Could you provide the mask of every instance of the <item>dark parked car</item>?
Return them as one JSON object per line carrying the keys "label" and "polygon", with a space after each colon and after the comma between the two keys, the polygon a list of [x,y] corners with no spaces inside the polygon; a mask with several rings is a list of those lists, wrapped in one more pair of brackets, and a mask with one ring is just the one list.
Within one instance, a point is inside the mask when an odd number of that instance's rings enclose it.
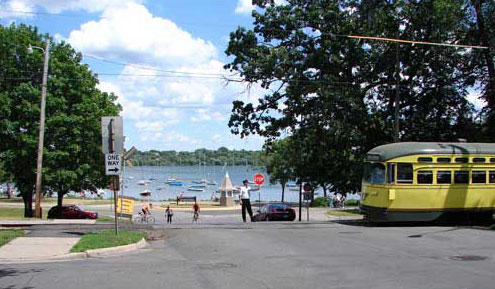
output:
{"label": "dark parked car", "polygon": [[52,207],[49,211],[47,217],[53,219],[97,219],[98,217],[98,213],[94,212],[85,211],[84,209],[76,205],[65,205],[60,207],[56,206]]}
{"label": "dark parked car", "polygon": [[287,205],[279,204],[266,204],[261,206],[260,210],[258,210],[258,214],[254,216],[255,221],[294,221],[296,216],[294,209]]}

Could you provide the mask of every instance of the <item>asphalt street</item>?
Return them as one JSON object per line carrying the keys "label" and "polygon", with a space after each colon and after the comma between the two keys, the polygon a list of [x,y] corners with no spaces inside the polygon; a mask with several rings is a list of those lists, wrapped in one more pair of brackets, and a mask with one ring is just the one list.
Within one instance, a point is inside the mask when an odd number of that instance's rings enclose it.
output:
{"label": "asphalt street", "polygon": [[495,288],[495,231],[463,227],[366,227],[358,223],[342,224],[328,222],[316,224],[300,223],[264,223],[186,225],[170,227],[159,225],[155,228],[167,234],[164,239],[152,242],[148,248],[123,255],[99,259],[39,264],[0,265],[0,288],[74,288],[208,288],[420,288]]}

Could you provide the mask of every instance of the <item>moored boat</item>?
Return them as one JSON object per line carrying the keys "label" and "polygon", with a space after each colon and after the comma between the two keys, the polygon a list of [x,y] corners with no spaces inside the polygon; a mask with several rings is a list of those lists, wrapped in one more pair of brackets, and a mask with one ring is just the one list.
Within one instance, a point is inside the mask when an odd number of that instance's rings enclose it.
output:
{"label": "moored boat", "polygon": [[188,189],[189,191],[193,191],[204,192],[204,191],[203,187],[197,186],[189,186]]}

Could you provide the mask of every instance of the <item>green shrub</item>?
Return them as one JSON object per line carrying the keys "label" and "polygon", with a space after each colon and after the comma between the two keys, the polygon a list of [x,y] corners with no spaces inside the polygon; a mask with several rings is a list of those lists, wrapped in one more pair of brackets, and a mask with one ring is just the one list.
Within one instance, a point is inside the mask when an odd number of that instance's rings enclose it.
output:
{"label": "green shrub", "polygon": [[345,203],[346,206],[358,206],[359,204],[359,200],[357,199],[348,199],[350,200],[346,200]]}
{"label": "green shrub", "polygon": [[327,198],[323,197],[318,197],[316,198],[315,198],[313,202],[312,202],[310,206],[313,207],[326,207],[328,206],[328,202]]}

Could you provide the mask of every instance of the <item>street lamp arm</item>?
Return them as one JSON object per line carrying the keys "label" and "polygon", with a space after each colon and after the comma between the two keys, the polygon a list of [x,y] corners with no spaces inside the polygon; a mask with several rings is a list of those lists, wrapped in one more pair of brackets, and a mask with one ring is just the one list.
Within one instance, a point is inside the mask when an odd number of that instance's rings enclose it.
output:
{"label": "street lamp arm", "polygon": [[27,49],[28,53],[31,54],[33,53],[33,49],[37,49],[43,51],[41,52],[45,53],[45,49],[41,47],[30,45],[29,45]]}

